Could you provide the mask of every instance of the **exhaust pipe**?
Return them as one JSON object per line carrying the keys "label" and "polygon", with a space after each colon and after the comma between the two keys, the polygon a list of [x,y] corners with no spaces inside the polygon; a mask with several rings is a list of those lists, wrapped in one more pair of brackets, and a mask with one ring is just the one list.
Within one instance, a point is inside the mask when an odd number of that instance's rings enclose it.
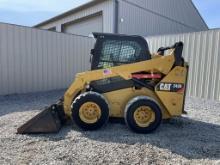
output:
{"label": "exhaust pipe", "polygon": [[48,133],[55,133],[59,131],[63,124],[65,124],[66,120],[66,117],[63,108],[63,104],[61,103],[56,104],[52,105],[41,112],[17,129],[17,133],[20,134],[31,134]]}

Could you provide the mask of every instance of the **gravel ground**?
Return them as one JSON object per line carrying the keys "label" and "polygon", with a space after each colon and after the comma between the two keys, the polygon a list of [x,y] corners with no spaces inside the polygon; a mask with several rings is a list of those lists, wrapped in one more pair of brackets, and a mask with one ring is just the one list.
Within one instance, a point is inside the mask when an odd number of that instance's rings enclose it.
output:
{"label": "gravel ground", "polygon": [[81,131],[73,125],[64,126],[58,134],[34,135],[16,135],[16,129],[27,120],[38,113],[40,109],[54,102],[65,92],[61,90],[43,93],[39,93],[20,95],[0,96],[0,164],[220,164],[220,102],[209,101],[193,98],[187,98],[185,107],[188,115],[178,118],[173,119],[168,122],[162,124],[158,130],[152,134],[146,135],[135,134],[129,131],[126,126],[122,124],[110,123],[104,128],[98,131],[92,132],[85,132]]}

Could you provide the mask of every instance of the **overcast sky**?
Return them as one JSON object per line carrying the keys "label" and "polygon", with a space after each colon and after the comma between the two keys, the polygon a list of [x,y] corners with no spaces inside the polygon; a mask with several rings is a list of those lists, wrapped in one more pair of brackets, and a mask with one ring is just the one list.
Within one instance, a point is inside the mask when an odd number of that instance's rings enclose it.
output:
{"label": "overcast sky", "polygon": [[[28,26],[32,26],[36,24],[59,14],[89,1],[90,0],[34,0],[0,0],[0,22],[4,22],[9,23],[23,25]],[[220,0],[193,0],[193,1],[203,17],[209,28],[220,28]]]}

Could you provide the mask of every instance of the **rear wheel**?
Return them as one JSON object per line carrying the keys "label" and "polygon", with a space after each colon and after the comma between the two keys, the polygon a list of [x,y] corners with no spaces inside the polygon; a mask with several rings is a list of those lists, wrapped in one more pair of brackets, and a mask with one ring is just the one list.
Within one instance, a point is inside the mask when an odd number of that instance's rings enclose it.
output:
{"label": "rear wheel", "polygon": [[133,99],[127,104],[124,115],[125,121],[128,127],[133,131],[139,133],[149,133],[157,129],[160,124],[162,120],[162,115],[161,110],[157,102],[150,98],[145,96],[140,96]]}
{"label": "rear wheel", "polygon": [[78,96],[74,101],[72,105],[72,117],[77,126],[85,130],[95,130],[100,128],[108,121],[109,117],[109,111],[108,104],[104,97],[100,94],[95,92],[87,92]]}

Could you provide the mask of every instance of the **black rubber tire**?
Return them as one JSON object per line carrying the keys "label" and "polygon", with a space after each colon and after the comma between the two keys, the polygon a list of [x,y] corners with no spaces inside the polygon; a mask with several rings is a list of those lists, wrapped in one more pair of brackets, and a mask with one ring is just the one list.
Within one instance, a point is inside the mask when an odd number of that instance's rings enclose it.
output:
{"label": "black rubber tire", "polygon": [[[130,100],[125,109],[124,116],[125,121],[127,126],[134,132],[139,133],[146,134],[150,133],[154,131],[158,128],[161,123],[162,119],[162,115],[160,107],[157,102],[150,98],[145,96],[140,96]],[[154,111],[155,115],[155,119],[150,125],[146,127],[142,127],[138,126],[134,119],[134,113],[137,108],[141,106],[148,106]]]}
{"label": "black rubber tire", "polygon": [[[72,104],[72,118],[76,125],[82,129],[85,130],[96,130],[102,127],[108,122],[109,118],[109,109],[108,104],[104,97],[100,94],[95,92],[90,91],[79,95],[74,101]],[[97,122],[92,124],[86,123],[80,119],[79,112],[80,107],[87,102],[93,102],[100,106],[101,112],[101,116]]]}

